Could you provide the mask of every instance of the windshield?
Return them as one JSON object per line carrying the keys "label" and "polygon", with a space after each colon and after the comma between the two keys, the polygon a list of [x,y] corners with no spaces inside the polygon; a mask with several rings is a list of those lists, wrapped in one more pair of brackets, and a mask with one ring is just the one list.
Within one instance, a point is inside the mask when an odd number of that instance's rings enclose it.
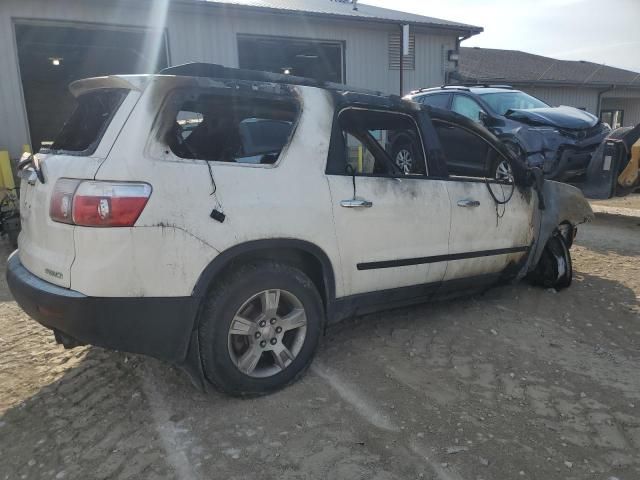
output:
{"label": "windshield", "polygon": [[529,109],[550,107],[548,105],[538,99],[520,91],[515,91],[511,92],[487,93],[481,93],[480,95],[485,102],[498,114],[503,115],[509,110],[518,109]]}

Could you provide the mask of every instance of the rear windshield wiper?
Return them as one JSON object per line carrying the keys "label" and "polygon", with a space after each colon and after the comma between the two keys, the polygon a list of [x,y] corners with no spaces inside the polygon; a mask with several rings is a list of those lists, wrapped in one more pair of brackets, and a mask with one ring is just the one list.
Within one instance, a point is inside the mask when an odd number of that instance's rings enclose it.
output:
{"label": "rear windshield wiper", "polygon": [[30,171],[34,173],[36,178],[43,184],[45,183],[45,179],[40,164],[38,157],[33,154],[28,154],[28,158],[24,158],[18,163],[17,168],[20,178],[25,178],[31,185],[35,184],[35,178],[32,179],[30,175],[26,177],[20,174],[20,172],[25,171],[30,167],[31,167]]}

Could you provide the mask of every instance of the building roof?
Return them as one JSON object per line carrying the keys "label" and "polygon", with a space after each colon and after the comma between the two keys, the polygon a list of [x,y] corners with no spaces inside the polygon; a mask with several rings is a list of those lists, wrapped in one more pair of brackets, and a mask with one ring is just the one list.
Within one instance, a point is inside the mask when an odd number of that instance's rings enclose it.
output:
{"label": "building roof", "polygon": [[213,6],[247,8],[269,10],[278,13],[300,13],[310,16],[319,16],[332,17],[355,20],[374,21],[389,23],[398,23],[429,27],[462,31],[471,35],[477,34],[483,31],[481,27],[415,14],[368,5],[357,2],[356,7],[351,1],[331,0],[182,0],[183,2],[188,1],[205,2]]}
{"label": "building roof", "polygon": [[556,59],[514,50],[491,49],[475,47],[471,48],[465,47],[460,49],[459,72],[460,79],[465,82],[516,83],[600,86],[629,86],[640,87],[640,73],[585,61],[569,61]]}

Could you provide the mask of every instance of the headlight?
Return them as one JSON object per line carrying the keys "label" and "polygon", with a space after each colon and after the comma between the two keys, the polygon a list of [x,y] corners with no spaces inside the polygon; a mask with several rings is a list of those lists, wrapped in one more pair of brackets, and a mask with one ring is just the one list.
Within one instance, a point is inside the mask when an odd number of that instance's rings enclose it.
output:
{"label": "headlight", "polygon": [[531,130],[542,134],[549,134],[551,133],[556,134],[560,134],[560,132],[558,129],[550,127],[533,127],[529,129]]}

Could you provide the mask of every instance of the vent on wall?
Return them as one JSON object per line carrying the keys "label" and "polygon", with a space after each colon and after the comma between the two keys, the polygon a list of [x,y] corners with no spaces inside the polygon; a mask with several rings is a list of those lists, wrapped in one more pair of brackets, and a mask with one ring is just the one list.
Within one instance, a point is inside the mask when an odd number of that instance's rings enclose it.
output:
{"label": "vent on wall", "polygon": [[[400,61],[402,45],[401,32],[389,34],[389,70],[400,70]],[[403,57],[403,70],[415,70],[415,34],[409,34],[409,54]]]}

